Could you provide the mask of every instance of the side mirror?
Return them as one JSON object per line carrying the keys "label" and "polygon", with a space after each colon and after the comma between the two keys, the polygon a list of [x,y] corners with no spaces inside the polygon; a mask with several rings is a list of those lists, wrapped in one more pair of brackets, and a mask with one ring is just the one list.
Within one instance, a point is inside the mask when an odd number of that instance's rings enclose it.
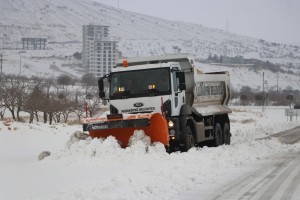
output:
{"label": "side mirror", "polygon": [[179,88],[182,92],[182,90],[186,90],[185,75],[185,73],[183,72],[176,72],[176,77],[179,81]]}
{"label": "side mirror", "polygon": [[108,100],[109,98],[109,78],[107,74],[106,76],[102,77],[98,80],[99,96],[102,100]]}
{"label": "side mirror", "polygon": [[101,99],[105,99],[105,93],[102,91],[100,91],[99,94],[99,96]]}
{"label": "side mirror", "polygon": [[101,99],[105,97],[104,88],[103,78],[100,78],[98,81],[99,95],[99,96]]}

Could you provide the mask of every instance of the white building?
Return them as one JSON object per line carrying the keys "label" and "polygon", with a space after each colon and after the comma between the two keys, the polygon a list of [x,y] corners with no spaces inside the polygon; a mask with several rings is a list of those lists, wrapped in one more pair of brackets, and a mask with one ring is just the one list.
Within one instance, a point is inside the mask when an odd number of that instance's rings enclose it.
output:
{"label": "white building", "polygon": [[119,53],[117,49],[117,42],[109,38],[109,27],[107,26],[93,25],[83,25],[83,49],[82,53],[83,59],[83,66],[87,68],[90,74],[91,72],[95,77],[99,78],[110,72],[112,67],[115,66],[117,58],[119,57]]}

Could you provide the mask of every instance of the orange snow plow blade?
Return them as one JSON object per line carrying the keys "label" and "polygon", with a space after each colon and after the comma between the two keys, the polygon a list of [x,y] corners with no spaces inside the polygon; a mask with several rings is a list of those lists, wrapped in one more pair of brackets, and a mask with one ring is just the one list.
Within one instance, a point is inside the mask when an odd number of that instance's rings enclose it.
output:
{"label": "orange snow plow blade", "polygon": [[121,115],[108,115],[107,118],[94,118],[86,119],[83,125],[84,131],[89,131],[89,135],[92,137],[102,138],[106,138],[110,136],[114,136],[120,143],[123,148],[127,147],[130,138],[133,134],[135,130],[143,130],[147,136],[149,136],[151,140],[151,143],[155,142],[159,142],[167,146],[169,142],[169,136],[167,122],[164,116],[159,113],[152,113],[150,114],[134,114],[124,117],[120,114]]}

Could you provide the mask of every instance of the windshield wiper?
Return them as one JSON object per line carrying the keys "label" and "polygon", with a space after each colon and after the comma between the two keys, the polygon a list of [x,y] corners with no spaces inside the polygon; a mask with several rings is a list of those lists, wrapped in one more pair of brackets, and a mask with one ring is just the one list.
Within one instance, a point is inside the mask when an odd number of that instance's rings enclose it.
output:
{"label": "windshield wiper", "polygon": [[161,91],[157,89],[149,89],[148,92],[150,96],[155,96],[159,95],[162,91]]}
{"label": "windshield wiper", "polygon": [[121,99],[125,99],[129,97],[130,95],[130,91],[119,91],[121,92],[116,92],[112,95],[114,98]]}

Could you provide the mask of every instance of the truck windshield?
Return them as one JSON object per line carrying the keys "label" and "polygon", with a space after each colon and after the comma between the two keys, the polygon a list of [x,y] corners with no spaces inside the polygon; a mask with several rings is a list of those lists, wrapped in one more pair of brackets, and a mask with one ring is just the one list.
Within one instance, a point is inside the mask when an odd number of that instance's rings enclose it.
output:
{"label": "truck windshield", "polygon": [[170,84],[170,73],[169,68],[160,68],[156,69],[140,70],[121,72],[111,73],[110,86],[110,99],[115,99],[130,98],[150,96],[167,95],[171,93]]}

